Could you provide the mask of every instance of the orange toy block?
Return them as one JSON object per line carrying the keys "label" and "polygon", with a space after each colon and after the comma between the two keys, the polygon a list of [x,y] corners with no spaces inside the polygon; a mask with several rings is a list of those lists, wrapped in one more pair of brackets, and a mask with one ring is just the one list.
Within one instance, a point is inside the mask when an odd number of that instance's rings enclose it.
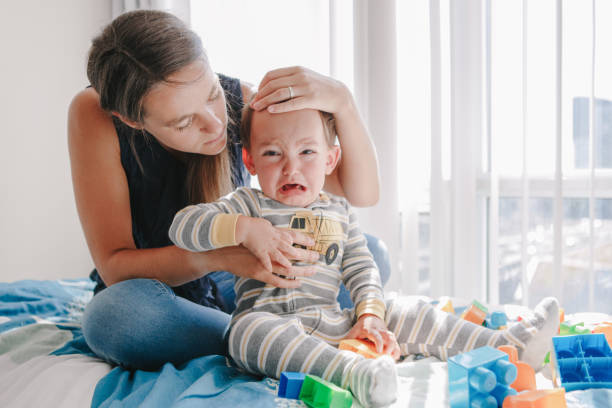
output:
{"label": "orange toy block", "polygon": [[441,297],[437,306],[438,309],[444,311],[448,313],[453,314],[455,313],[454,310],[452,303],[449,297],[445,296]]}
{"label": "orange toy block", "polygon": [[565,397],[565,388],[557,388],[553,389],[527,391],[519,394],[506,397],[503,403],[503,408],[567,408]]}
{"label": "orange toy block", "polygon": [[478,325],[482,325],[486,318],[486,312],[482,310],[473,304],[472,304],[467,311],[463,313],[461,317],[465,320],[469,321]]}
{"label": "orange toy block", "polygon": [[592,333],[603,333],[605,336],[607,341],[612,348],[612,322],[603,322],[598,325],[592,330]]}
{"label": "orange toy block", "polygon": [[340,341],[339,348],[341,350],[346,350],[354,352],[368,358],[374,359],[383,355],[378,353],[377,352],[374,343],[368,341],[356,339],[346,339]]}
{"label": "orange toy block", "polygon": [[517,376],[515,381],[509,386],[519,392],[527,390],[536,390],[536,385],[535,372],[533,368],[527,364],[519,360],[518,359],[518,353],[515,346],[505,345],[497,348],[509,355],[509,361],[517,367]]}
{"label": "orange toy block", "polygon": [[[560,324],[564,322],[565,320],[565,315],[564,308],[560,307],[559,310],[559,322]],[[560,325],[557,333],[558,335],[560,332]]]}

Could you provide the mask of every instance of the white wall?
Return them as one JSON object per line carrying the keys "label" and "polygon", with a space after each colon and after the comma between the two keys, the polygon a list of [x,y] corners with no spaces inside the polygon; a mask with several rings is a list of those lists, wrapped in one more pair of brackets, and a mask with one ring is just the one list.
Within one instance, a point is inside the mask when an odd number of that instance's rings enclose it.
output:
{"label": "white wall", "polygon": [[85,69],[87,51],[91,40],[111,18],[110,0],[21,0],[3,2],[0,15],[0,120],[2,132],[0,139],[0,281],[12,281],[20,279],[53,279],[87,276],[93,265],[87,249],[74,203],[67,146],[66,127],[67,108],[73,95],[88,84]]}

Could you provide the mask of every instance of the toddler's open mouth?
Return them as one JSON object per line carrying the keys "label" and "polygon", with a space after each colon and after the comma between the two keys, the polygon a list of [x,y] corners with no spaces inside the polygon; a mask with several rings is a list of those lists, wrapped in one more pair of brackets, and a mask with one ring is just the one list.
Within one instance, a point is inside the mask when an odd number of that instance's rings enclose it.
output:
{"label": "toddler's open mouth", "polygon": [[281,191],[285,193],[293,191],[305,191],[306,189],[303,185],[297,184],[286,184],[281,187]]}

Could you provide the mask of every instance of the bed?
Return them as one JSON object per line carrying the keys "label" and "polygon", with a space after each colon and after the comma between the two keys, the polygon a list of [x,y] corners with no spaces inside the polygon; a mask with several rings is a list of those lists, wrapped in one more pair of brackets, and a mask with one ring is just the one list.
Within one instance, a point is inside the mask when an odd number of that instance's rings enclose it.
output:
{"label": "bed", "polygon": [[[168,364],[155,372],[136,371],[132,372],[110,365],[97,358],[86,345],[80,327],[80,318],[87,303],[92,298],[93,282],[87,279],[40,281],[27,280],[10,283],[0,283],[0,407],[171,407],[223,407],[247,404],[256,407],[290,407],[305,406],[302,402],[276,397],[278,381],[244,374],[228,364],[225,358],[218,356],[200,357],[178,367]],[[400,395],[395,407],[448,407],[447,364],[433,358],[419,359],[409,358],[398,364]],[[567,393],[568,407],[612,407],[612,389],[589,389]],[[588,322],[610,320],[610,316],[594,314],[567,317]],[[543,374],[538,374],[538,388],[551,388],[552,384]],[[506,305],[505,310],[510,318],[520,312],[520,307]],[[459,310],[463,301],[455,300],[456,305]],[[360,405],[354,400],[355,408]]]}

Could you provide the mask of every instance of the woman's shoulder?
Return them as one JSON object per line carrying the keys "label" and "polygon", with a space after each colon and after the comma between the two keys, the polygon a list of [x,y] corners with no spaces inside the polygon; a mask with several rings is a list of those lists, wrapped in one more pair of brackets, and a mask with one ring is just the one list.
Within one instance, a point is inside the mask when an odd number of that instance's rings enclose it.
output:
{"label": "woman's shoulder", "polygon": [[80,114],[84,114],[89,113],[93,114],[98,113],[104,113],[100,105],[100,101],[99,96],[93,88],[89,87],[78,92],[73,98],[70,104],[69,112],[72,112]]}
{"label": "woman's shoulder", "polygon": [[116,137],[112,116],[101,108],[98,93],[92,88],[86,88],[77,93],[73,98],[68,109],[68,116],[69,138],[72,143],[73,139],[88,138],[95,136],[101,137],[105,136],[117,138]]}

